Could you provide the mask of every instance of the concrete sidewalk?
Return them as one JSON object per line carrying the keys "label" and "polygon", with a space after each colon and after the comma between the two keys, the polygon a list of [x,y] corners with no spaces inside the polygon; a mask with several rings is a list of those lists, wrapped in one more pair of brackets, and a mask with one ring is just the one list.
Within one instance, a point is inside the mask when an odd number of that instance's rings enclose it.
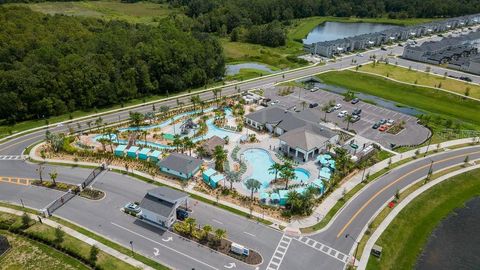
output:
{"label": "concrete sidewalk", "polygon": [[366,269],[370,255],[371,250],[378,239],[386,229],[388,226],[401,211],[403,209],[413,200],[427,190],[432,187],[436,185],[457,175],[476,169],[480,168],[480,164],[461,169],[447,174],[440,177],[426,184],[419,188],[409,195],[396,206],[382,222],[372,235],[367,242],[365,247],[362,253],[357,269],[362,270]]}
{"label": "concrete sidewalk", "polygon": [[[343,197],[342,194],[344,190],[348,192],[361,182],[363,171],[359,171],[359,172],[346,181],[339,187],[334,190],[320,205],[316,207],[312,215],[301,219],[293,220],[289,225],[289,229],[298,229],[312,226],[321,221],[340,199]],[[439,148],[445,151],[450,147],[467,143],[472,143],[473,138],[467,138],[465,139],[454,140],[441,143]],[[388,167],[389,159],[385,159],[366,169],[365,171],[365,175],[368,173],[372,175],[381,170]],[[401,160],[413,157],[418,149],[414,149],[391,157],[391,163],[393,164]],[[421,155],[427,150],[427,146],[419,148]],[[430,145],[428,150],[431,151],[437,149],[437,145]],[[345,207],[346,203],[336,214],[335,216]],[[360,190],[357,194],[361,192]]]}
{"label": "concrete sidewalk", "polygon": [[[152,267],[148,266],[141,262],[99,242],[72,229],[64,226],[56,222],[46,218],[42,218],[42,222],[47,225],[53,228],[60,227],[62,231],[63,231],[69,235],[92,246],[95,245],[99,249],[106,253],[127,263],[137,268],[141,269],[154,270]],[[0,207],[0,212],[4,212],[20,216],[25,212],[4,207]],[[34,220],[39,220],[37,215],[26,213]]]}

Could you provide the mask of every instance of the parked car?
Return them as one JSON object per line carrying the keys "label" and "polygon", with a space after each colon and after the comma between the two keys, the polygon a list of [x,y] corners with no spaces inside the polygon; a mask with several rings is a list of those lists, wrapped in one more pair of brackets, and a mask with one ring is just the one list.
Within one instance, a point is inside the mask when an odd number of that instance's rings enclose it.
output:
{"label": "parked car", "polygon": [[381,126],[380,125],[377,121],[377,123],[374,123],[372,127],[372,129],[377,129]]}
{"label": "parked car", "polygon": [[357,108],[353,110],[352,115],[360,115],[362,111],[360,108]]}
{"label": "parked car", "polygon": [[310,103],[309,106],[309,108],[314,108],[318,106],[318,103]]}
{"label": "parked car", "polygon": [[359,53],[356,55],[359,57],[363,57],[363,54]]}
{"label": "parked car", "polygon": [[388,126],[386,125],[381,125],[378,130],[382,132],[386,131],[388,128]]}
{"label": "parked car", "polygon": [[177,209],[176,211],[176,215],[178,220],[184,220],[189,217],[189,213],[185,210],[181,209]]}
{"label": "parked car", "polygon": [[386,47],[381,47],[382,52],[383,51],[387,51]]}
{"label": "parked car", "polygon": [[387,120],[385,119],[381,119],[378,123],[381,125],[383,125],[387,123]]}
{"label": "parked car", "polygon": [[360,118],[360,115],[353,115],[351,119],[350,120],[351,123],[354,123],[360,120],[361,116]]}
{"label": "parked car", "polygon": [[319,88],[317,87],[315,87],[311,89],[310,92],[315,92],[319,90]]}
{"label": "parked car", "polygon": [[358,98],[354,98],[351,100],[351,104],[356,104],[361,100]]}
{"label": "parked car", "polygon": [[335,106],[332,106],[328,108],[326,112],[329,113],[333,112],[335,110],[334,107]]}
{"label": "parked car", "polygon": [[337,110],[343,107],[342,106],[341,104],[340,104],[336,104],[333,108],[335,109],[333,110]]}
{"label": "parked car", "polygon": [[344,110],[338,113],[340,114],[336,115],[341,118],[345,117],[348,113],[348,111]]}
{"label": "parked car", "polygon": [[386,124],[387,126],[391,126],[394,125],[395,121],[392,119],[388,119],[387,123]]}
{"label": "parked car", "polygon": [[135,203],[129,202],[124,207],[124,212],[127,213],[136,215],[136,214],[140,213],[141,210],[139,206]]}

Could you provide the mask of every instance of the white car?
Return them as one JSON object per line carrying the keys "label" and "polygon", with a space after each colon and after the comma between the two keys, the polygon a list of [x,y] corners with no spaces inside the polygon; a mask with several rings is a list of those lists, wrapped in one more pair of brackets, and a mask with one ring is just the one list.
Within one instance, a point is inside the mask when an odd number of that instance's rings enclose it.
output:
{"label": "white car", "polygon": [[386,125],[390,126],[394,125],[395,121],[393,119],[389,119],[386,124]]}
{"label": "white car", "polygon": [[345,117],[348,113],[348,111],[344,110],[338,113],[340,114],[336,115],[341,118]]}
{"label": "white car", "polygon": [[341,104],[340,104],[336,104],[333,108],[335,109],[333,110],[337,110],[343,107],[342,106]]}

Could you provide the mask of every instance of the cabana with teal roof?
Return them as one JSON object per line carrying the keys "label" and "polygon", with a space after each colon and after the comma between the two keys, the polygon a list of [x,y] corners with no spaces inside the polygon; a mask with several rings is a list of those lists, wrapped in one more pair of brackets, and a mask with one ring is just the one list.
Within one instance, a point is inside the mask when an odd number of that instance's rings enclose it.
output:
{"label": "cabana with teal roof", "polygon": [[278,191],[279,197],[279,204],[283,206],[285,206],[287,202],[288,196],[289,191],[287,190],[280,190]]}
{"label": "cabana with teal roof", "polygon": [[225,180],[225,176],[223,174],[219,173],[217,173],[210,177],[210,185],[213,189],[214,188],[218,187],[218,183]]}
{"label": "cabana with teal roof", "polygon": [[270,202],[273,204],[278,204],[280,201],[280,197],[278,193],[272,193],[270,196]]}
{"label": "cabana with teal roof", "polygon": [[329,168],[325,167],[320,170],[319,175],[320,179],[330,180],[331,176],[331,170]]}
{"label": "cabana with teal roof", "polygon": [[300,194],[303,195],[305,193],[306,189],[302,187],[300,188],[296,188],[295,191]]}
{"label": "cabana with teal roof", "polygon": [[262,192],[260,195],[260,202],[263,204],[267,204],[269,202],[270,196],[267,192]]}
{"label": "cabana with teal roof", "polygon": [[319,179],[317,179],[313,181],[310,183],[310,187],[311,186],[315,188],[318,188],[320,192],[320,194],[324,195],[325,189],[323,181]]}
{"label": "cabana with teal roof", "polygon": [[210,180],[210,177],[214,175],[217,171],[211,168],[209,168],[202,173],[202,177],[205,183],[209,184]]}
{"label": "cabana with teal roof", "polygon": [[160,156],[162,152],[157,150],[152,151],[154,152],[150,152],[150,154],[148,156],[150,161],[153,162],[158,162],[160,158]]}
{"label": "cabana with teal roof", "polygon": [[139,147],[135,146],[131,146],[127,151],[127,156],[133,158],[137,158],[137,152],[139,149]]}
{"label": "cabana with teal roof", "polygon": [[138,154],[138,158],[141,160],[147,160],[148,156],[148,153],[152,150],[148,148],[143,148]]}
{"label": "cabana with teal roof", "polygon": [[116,156],[118,156],[122,157],[126,154],[124,153],[127,146],[128,145],[118,145],[115,150],[114,152]]}
{"label": "cabana with teal roof", "polygon": [[329,160],[329,167],[333,170],[335,170],[336,166],[336,164],[335,160],[331,159],[333,160]]}

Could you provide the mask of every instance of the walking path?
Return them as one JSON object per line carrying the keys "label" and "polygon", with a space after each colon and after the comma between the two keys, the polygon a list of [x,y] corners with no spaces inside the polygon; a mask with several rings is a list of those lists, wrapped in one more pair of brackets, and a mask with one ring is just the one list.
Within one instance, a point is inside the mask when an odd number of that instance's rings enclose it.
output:
{"label": "walking path", "polygon": [[[361,182],[363,171],[359,171],[359,172],[346,181],[326,197],[320,205],[316,207],[312,215],[301,219],[293,220],[289,225],[290,228],[298,229],[312,226],[321,221],[334,206],[343,196],[343,191],[348,192]],[[366,169],[365,174],[370,173],[368,174],[372,175],[381,170],[388,167],[389,159],[385,159]],[[464,139],[454,140],[441,143],[439,148],[446,150],[450,147],[472,142],[472,138],[468,138]],[[391,157],[391,163],[393,164],[401,160],[414,157],[417,149],[414,149],[407,152],[398,154]],[[427,149],[428,145],[423,147],[418,148],[420,153],[424,153]],[[429,150],[436,149],[436,145],[430,145]],[[336,215],[342,210],[340,208]],[[357,194],[360,194],[360,190]],[[345,207],[346,204],[341,208]]]}
{"label": "walking path", "polygon": [[[321,221],[334,206],[343,196],[342,194],[344,190],[348,192],[361,182],[363,171],[359,172],[346,181],[339,187],[329,194],[321,204],[317,206],[311,215],[307,217],[293,220],[289,223],[274,218],[254,211],[252,213],[253,217],[264,219],[273,223],[271,226],[278,229],[280,225],[287,228],[285,230],[295,231],[300,234],[299,229],[312,226]],[[100,164],[89,162],[74,162],[66,160],[48,159],[45,160],[35,155],[37,148],[43,144],[37,144],[30,152],[29,156],[32,160],[66,164],[73,165],[97,166]],[[143,172],[135,170],[130,170],[131,173],[178,189],[183,189],[180,185],[158,177],[154,177]],[[441,143],[439,149],[447,150],[449,147],[472,142],[474,138],[468,138],[464,139],[454,140]],[[387,167],[390,159],[385,159],[366,169],[365,172],[371,175]],[[413,150],[395,155],[391,157],[391,164],[395,163],[401,160],[413,157],[418,149]],[[188,192],[212,201],[217,201],[217,198],[200,192],[193,189],[193,185],[189,185],[184,189]],[[251,210],[230,202],[218,199],[218,203],[249,214]],[[111,165],[109,168],[125,172],[125,168],[120,166],[115,166]],[[428,146],[418,148],[422,154],[426,151]],[[428,150],[433,150],[436,146],[431,145]],[[341,210],[340,208],[335,217]],[[333,216],[332,220],[336,219]],[[357,194],[361,192],[360,190]]]}
{"label": "walking path", "polygon": [[[152,267],[148,266],[143,263],[124,254],[95,240],[76,231],[68,227],[66,227],[56,222],[46,218],[42,218],[42,222],[47,225],[54,228],[60,227],[62,231],[73,237],[78,239],[92,246],[94,245],[98,248],[106,253],[127,263],[137,268],[150,270],[154,270]],[[5,207],[0,207],[0,212],[3,212],[20,216],[24,214],[24,212]],[[33,220],[37,220],[38,216],[33,214],[28,214]]]}
{"label": "walking path", "polygon": [[457,175],[476,169],[480,168],[480,164],[468,167],[449,173],[438,178],[424,185],[409,195],[394,208],[389,214],[382,222],[369,239],[364,249],[357,269],[362,270],[366,269],[371,250],[379,238],[389,225],[400,212],[404,208],[413,200],[427,190],[432,187],[436,185]]}

